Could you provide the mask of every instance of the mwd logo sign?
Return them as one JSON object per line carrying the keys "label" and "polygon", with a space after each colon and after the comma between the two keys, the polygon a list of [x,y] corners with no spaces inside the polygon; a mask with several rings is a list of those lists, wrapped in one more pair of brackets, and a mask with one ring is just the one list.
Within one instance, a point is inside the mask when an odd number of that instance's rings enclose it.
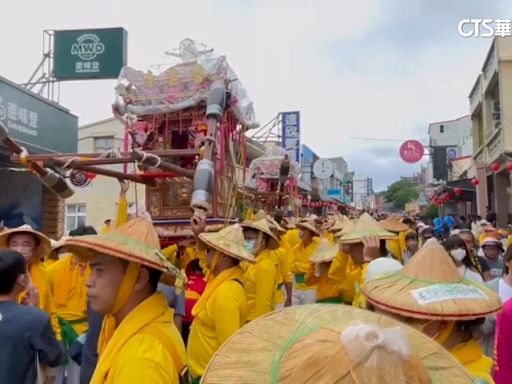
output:
{"label": "mwd logo sign", "polygon": [[63,31],[56,31],[54,38],[54,65],[53,72],[55,77],[60,80],[95,79],[102,79],[117,78],[122,67],[126,65],[127,51],[127,32],[121,28],[111,28],[109,29],[77,30]]}
{"label": "mwd logo sign", "polygon": [[77,56],[81,59],[86,61],[95,59],[99,55],[105,52],[105,45],[102,43],[100,38],[95,34],[85,34],[78,37],[76,43],[72,45],[71,50],[71,54]]}

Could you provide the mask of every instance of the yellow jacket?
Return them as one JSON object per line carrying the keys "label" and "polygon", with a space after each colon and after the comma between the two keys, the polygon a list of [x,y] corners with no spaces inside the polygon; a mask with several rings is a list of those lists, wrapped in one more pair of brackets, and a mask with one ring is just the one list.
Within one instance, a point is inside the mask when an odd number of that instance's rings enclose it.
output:
{"label": "yellow jacket", "polygon": [[322,263],[317,267],[320,268],[320,276],[315,276],[315,266],[313,266],[306,276],[306,285],[316,286],[316,296],[317,302],[327,299],[336,298],[340,297],[341,294],[337,284],[328,278],[328,273],[331,265],[330,261],[326,263]]}
{"label": "yellow jacket", "polygon": [[247,321],[253,320],[275,309],[275,293],[277,286],[278,265],[277,254],[273,251],[266,249],[256,257],[256,263],[250,264],[245,271],[243,280],[247,297],[247,306],[248,310]]}
{"label": "yellow jacket", "polygon": [[283,284],[287,283],[291,283],[293,279],[293,275],[291,269],[290,256],[292,253],[291,248],[287,245],[288,249],[281,246],[276,250],[272,251],[276,253],[276,257],[278,261],[277,276],[277,289],[275,293],[275,304],[284,303],[284,294],[281,288]]}
{"label": "yellow jacket", "polygon": [[[37,262],[29,265],[29,276],[32,283],[38,290],[38,296],[39,303],[38,307],[49,315],[52,328],[58,340],[61,340],[61,330],[59,325],[58,318],[55,308],[54,298],[51,289],[47,271],[46,270],[41,262]],[[25,298],[26,292],[22,292],[17,300],[20,302]]]}
{"label": "yellow jacket", "polygon": [[[181,362],[186,362],[185,347],[180,334],[174,325],[173,318],[173,312],[167,304],[167,300],[162,293],[157,292],[141,303],[125,317],[114,333],[100,357],[90,384],[113,384],[136,383],[167,384],[179,384],[179,379],[175,361],[170,354],[174,353]],[[171,346],[172,352],[169,352],[167,346]]]}
{"label": "yellow jacket", "polygon": [[403,253],[400,246],[400,242],[399,239],[392,239],[386,241],[386,247],[387,249],[395,259],[401,262],[402,262],[403,257]]}
{"label": "yellow jacket", "polygon": [[314,286],[307,286],[305,283],[305,275],[309,272],[312,267],[312,265],[309,260],[310,258],[316,250],[320,239],[317,237],[313,237],[312,243],[305,248],[301,240],[293,249],[293,256],[292,271],[295,276],[295,283],[296,281],[295,289],[300,290],[310,290],[317,288]]}
{"label": "yellow jacket", "polygon": [[300,230],[298,229],[290,229],[292,230],[288,230],[286,234],[282,237],[285,237],[286,241],[289,245],[292,248],[296,246],[300,241],[300,235],[299,237]]}
{"label": "yellow jacket", "polygon": [[191,326],[187,349],[189,370],[192,377],[197,378],[202,376],[207,365],[218,348],[235,332],[246,323],[247,313],[247,299],[244,287],[241,282],[243,278],[243,269],[238,266],[224,271],[207,283],[206,288],[201,297],[194,307],[193,312],[195,318]]}
{"label": "yellow jacket", "polygon": [[85,333],[88,329],[87,318],[87,304],[86,287],[85,283],[91,272],[88,267],[83,270],[84,267],[74,262],[72,254],[68,254],[51,265],[47,270],[50,287],[54,299],[57,316],[71,323],[78,335]]}
{"label": "yellow jacket", "polygon": [[349,254],[339,251],[332,263],[328,273],[328,277],[333,283],[337,284],[338,289],[339,289],[345,303],[352,303],[353,306],[365,308],[366,304],[366,300],[362,294],[361,290],[365,277],[368,264],[358,265],[354,264]]}
{"label": "yellow jacket", "polygon": [[470,341],[460,344],[453,348],[450,352],[463,366],[468,373],[475,379],[479,379],[478,383],[482,383],[495,384],[491,376],[491,372],[493,364],[493,360],[489,357],[485,356],[481,347],[478,341],[472,338]]}

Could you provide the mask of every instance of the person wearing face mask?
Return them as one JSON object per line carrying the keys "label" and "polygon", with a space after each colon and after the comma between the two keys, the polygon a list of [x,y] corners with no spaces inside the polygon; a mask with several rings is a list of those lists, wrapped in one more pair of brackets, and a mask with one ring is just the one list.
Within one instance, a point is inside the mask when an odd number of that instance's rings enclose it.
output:
{"label": "person wearing face mask", "polygon": [[293,259],[292,266],[292,271],[294,275],[294,281],[292,297],[292,305],[311,304],[316,302],[316,286],[310,286],[306,285],[305,280],[306,274],[310,271],[312,264],[311,266],[310,258],[316,250],[319,240],[320,233],[314,220],[310,218],[309,220],[297,223],[296,225],[300,232],[300,241],[292,250],[292,255]]}
{"label": "person wearing face mask", "polygon": [[242,223],[245,240],[248,251],[255,255],[256,263],[249,263],[244,273],[244,277],[243,282],[246,289],[248,310],[247,321],[251,321],[275,309],[275,294],[277,287],[277,269],[279,264],[277,254],[273,251],[279,249],[279,241],[270,228],[265,217],[256,221],[246,221]]}
{"label": "person wearing face mask", "polygon": [[[46,312],[50,317],[52,327],[58,339],[61,340],[61,329],[59,325],[58,318],[55,308],[54,298],[51,290],[47,272],[43,265],[43,260],[51,251],[51,243],[48,237],[27,225],[23,225],[19,227],[9,229],[0,234],[0,249],[10,249],[21,253],[24,257],[26,262],[29,279],[29,287],[35,289],[37,293],[37,307]],[[21,293],[17,301],[24,304],[27,299],[27,291]]]}
{"label": "person wearing face mask", "polygon": [[239,263],[245,261],[254,263],[255,259],[253,254],[247,250],[242,227],[237,224],[226,227],[218,232],[203,232],[205,224],[205,218],[196,215],[191,218],[192,228],[198,240],[198,246],[200,250],[207,249],[207,256],[206,265],[211,276],[203,293],[192,310],[194,319],[190,329],[187,348],[188,363],[192,383],[199,383],[204,372],[211,358],[224,342],[246,323],[248,311],[247,302],[247,297],[243,283],[244,272]]}
{"label": "person wearing face mask", "polygon": [[450,236],[443,244],[446,250],[452,258],[461,276],[481,284],[484,282],[482,268],[476,258],[468,252],[466,245],[463,239],[456,235],[454,236]]}
{"label": "person wearing face mask", "polygon": [[449,255],[441,245],[433,243],[421,248],[413,259],[400,271],[382,276],[366,283],[363,288],[363,292],[376,311],[390,315],[422,331],[447,349],[479,383],[493,383],[491,376],[492,360],[486,356],[478,338],[478,327],[484,322],[483,318],[498,313],[502,307],[500,298],[491,290],[483,285],[462,277]]}

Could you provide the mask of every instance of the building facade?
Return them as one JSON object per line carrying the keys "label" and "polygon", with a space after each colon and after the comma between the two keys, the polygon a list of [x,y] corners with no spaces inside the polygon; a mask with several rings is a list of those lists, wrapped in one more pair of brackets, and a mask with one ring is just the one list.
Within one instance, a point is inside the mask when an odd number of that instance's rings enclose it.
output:
{"label": "building facade", "polygon": [[[103,227],[105,220],[110,219],[115,221],[120,188],[117,180],[110,177],[98,175],[88,185],[82,188],[76,188],[74,196],[66,200],[65,211],[65,229],[67,233],[82,224],[92,225],[98,230]],[[78,130],[78,153],[102,153],[112,150],[124,151],[124,126],[115,117],[82,126]],[[142,209],[145,201],[145,185],[131,183],[127,198],[129,205],[133,205],[136,201]],[[119,171],[124,171],[124,165],[111,165],[107,168]],[[134,172],[128,168],[127,172]],[[127,166],[131,168],[132,164]]]}
{"label": "building facade", "polygon": [[426,171],[426,185],[438,184],[444,181],[445,182],[451,179],[450,170],[450,164],[457,159],[472,155],[473,151],[472,126],[471,119],[469,115],[450,120],[432,123],[428,127],[430,155]]}
{"label": "building facade", "polygon": [[[506,165],[512,160],[512,37],[498,37],[493,40],[483,64],[482,71],[478,75],[469,95],[470,112],[474,142],[473,147],[473,160],[479,185],[477,187],[478,214],[485,216],[487,208],[496,212],[498,225],[504,226],[510,222],[511,210],[510,197],[511,177]],[[493,171],[490,167],[492,163],[497,163],[497,169]]]}

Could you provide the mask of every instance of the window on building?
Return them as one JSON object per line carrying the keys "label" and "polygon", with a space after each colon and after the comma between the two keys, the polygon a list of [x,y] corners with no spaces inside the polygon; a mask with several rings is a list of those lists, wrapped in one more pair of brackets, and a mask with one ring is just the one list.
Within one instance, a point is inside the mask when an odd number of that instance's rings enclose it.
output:
{"label": "window on building", "polygon": [[95,137],[94,140],[94,151],[97,152],[103,152],[112,150],[114,147],[114,139],[113,135],[108,137]]}
{"label": "window on building", "polygon": [[68,233],[76,228],[81,225],[86,225],[86,204],[67,204],[65,208],[65,225],[66,233]]}
{"label": "window on building", "polygon": [[444,133],[445,129],[444,125],[441,124],[440,127],[440,133]]}

